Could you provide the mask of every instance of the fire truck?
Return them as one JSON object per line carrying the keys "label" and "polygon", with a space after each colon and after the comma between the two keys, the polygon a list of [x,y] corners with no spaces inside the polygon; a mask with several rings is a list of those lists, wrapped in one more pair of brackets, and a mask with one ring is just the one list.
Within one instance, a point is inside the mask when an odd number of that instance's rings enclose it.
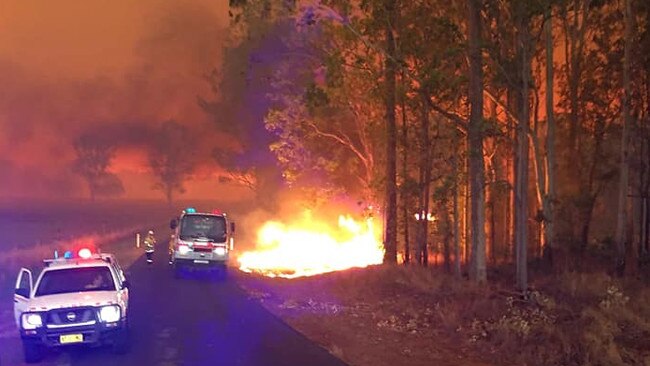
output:
{"label": "fire truck", "polygon": [[179,217],[170,220],[170,228],[172,232],[170,240],[170,263],[173,267],[176,278],[181,277],[184,271],[188,269],[213,269],[222,274],[226,273],[230,253],[234,248],[234,242],[235,222],[230,222],[226,214],[218,210],[210,212],[199,212],[194,208],[186,208]]}

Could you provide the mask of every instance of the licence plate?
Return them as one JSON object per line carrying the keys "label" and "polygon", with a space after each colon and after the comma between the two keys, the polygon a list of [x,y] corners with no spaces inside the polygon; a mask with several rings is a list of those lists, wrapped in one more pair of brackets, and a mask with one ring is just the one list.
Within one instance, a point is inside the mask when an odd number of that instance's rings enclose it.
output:
{"label": "licence plate", "polygon": [[70,334],[68,335],[61,335],[60,338],[60,342],[61,344],[65,344],[78,343],[83,342],[83,334]]}
{"label": "licence plate", "polygon": [[209,264],[209,261],[205,260],[195,260],[192,262],[199,264]]}

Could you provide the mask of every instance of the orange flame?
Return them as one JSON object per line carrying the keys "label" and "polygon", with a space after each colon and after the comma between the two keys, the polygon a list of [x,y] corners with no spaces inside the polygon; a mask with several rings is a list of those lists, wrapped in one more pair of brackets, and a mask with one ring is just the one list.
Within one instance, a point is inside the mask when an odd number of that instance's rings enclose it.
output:
{"label": "orange flame", "polygon": [[324,222],[313,219],[310,212],[305,212],[303,219],[288,225],[275,221],[267,221],[258,231],[257,250],[243,253],[239,258],[240,270],[247,272],[256,272],[271,277],[293,278],[313,275],[357,267],[365,267],[369,265],[379,264],[383,261],[384,250],[381,240],[381,231],[374,226],[372,218],[358,221],[349,216],[339,215],[338,227],[332,227]]}

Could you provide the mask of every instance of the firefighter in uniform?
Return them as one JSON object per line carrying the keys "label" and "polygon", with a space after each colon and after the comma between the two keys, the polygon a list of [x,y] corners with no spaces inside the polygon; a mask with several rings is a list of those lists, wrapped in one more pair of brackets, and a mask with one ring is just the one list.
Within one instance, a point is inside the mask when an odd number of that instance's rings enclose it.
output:
{"label": "firefighter in uniform", "polygon": [[174,250],[175,234],[172,233],[170,236],[168,247],[168,248],[169,262],[168,260],[169,265],[173,265],[173,256]]}
{"label": "firefighter in uniform", "polygon": [[146,259],[148,264],[152,264],[153,262],[153,257],[156,241],[153,230],[149,230],[147,235],[144,240],[144,246],[146,255]]}

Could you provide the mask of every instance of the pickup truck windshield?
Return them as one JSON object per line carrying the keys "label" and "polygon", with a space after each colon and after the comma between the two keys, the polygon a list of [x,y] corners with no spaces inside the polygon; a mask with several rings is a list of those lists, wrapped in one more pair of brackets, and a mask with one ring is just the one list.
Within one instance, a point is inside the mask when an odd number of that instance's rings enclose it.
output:
{"label": "pickup truck windshield", "polygon": [[34,296],[39,296],[68,293],[91,291],[115,291],[115,285],[110,271],[108,267],[86,267],[51,270],[44,273],[36,292]]}
{"label": "pickup truck windshield", "polygon": [[180,230],[180,240],[203,240],[219,242],[224,242],[226,239],[226,223],[224,218],[220,216],[208,215],[184,215],[181,221]]}

